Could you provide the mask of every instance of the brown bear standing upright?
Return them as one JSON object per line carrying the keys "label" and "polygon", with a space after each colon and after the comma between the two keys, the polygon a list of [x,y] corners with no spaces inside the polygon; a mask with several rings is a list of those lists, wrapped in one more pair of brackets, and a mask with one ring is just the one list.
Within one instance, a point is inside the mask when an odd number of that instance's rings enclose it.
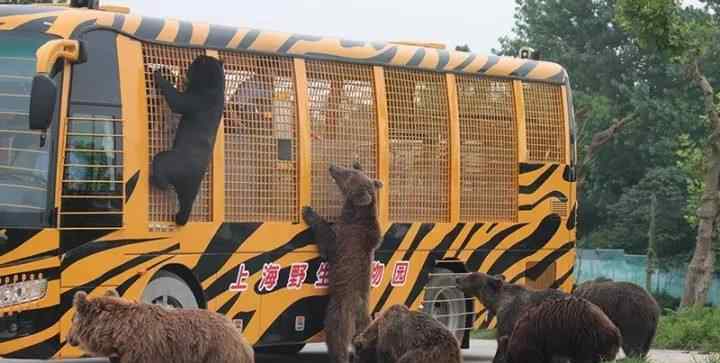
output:
{"label": "brown bear standing upright", "polygon": [[411,311],[404,305],[393,305],[381,314],[360,334],[353,340],[354,356],[353,363],[462,363],[462,357],[459,344],[454,334],[447,329],[444,325],[429,315],[421,312]]}
{"label": "brown bear standing upright", "polygon": [[331,166],[329,170],[345,200],[339,221],[331,226],[310,207],[303,208],[303,218],[314,233],[314,239],[319,248],[321,256],[330,263],[329,300],[325,320],[326,340],[331,363],[347,363],[349,358],[349,349],[353,337],[370,323],[368,304],[370,286],[370,269],[375,250],[379,246],[381,232],[377,218],[377,191],[383,184],[366,176],[356,163],[353,169]]}
{"label": "brown bear standing upright", "polygon": [[627,356],[636,357],[646,357],[655,336],[660,314],[660,307],[654,298],[643,288],[634,284],[626,282],[615,282],[611,280],[604,279],[586,282],[579,285],[572,294],[584,298],[601,308],[605,313],[621,331],[623,338],[623,350]]}
{"label": "brown bear standing upright", "polygon": [[76,311],[68,337],[68,343],[72,346],[78,346],[89,354],[96,356],[109,357],[112,363],[159,363],[163,362],[186,363],[251,363],[255,360],[253,350],[229,319],[216,313],[198,309],[171,310],[155,305],[134,303],[119,297],[112,289],[106,296],[89,299],[85,292],[79,291],[74,295],[74,307]]}
{"label": "brown bear standing upright", "polygon": [[505,282],[503,276],[493,276],[479,272],[475,272],[457,279],[457,287],[462,290],[468,295],[474,296],[492,313],[497,317],[497,338],[510,335],[515,324],[522,312],[551,298],[561,298],[569,295],[565,293],[555,289],[535,290],[522,286]]}
{"label": "brown bear standing upright", "polygon": [[620,331],[598,307],[586,300],[571,295],[558,299],[549,299],[523,313],[516,323],[511,335],[500,337],[494,363],[551,363],[556,356],[568,357],[574,363],[610,361],[615,359],[622,342]]}

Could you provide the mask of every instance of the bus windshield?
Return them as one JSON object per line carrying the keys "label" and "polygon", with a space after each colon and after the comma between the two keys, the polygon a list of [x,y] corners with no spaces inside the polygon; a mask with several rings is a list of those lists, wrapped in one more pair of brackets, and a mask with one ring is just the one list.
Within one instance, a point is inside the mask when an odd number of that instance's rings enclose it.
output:
{"label": "bus windshield", "polygon": [[50,150],[53,138],[52,129],[48,131],[47,142],[43,143],[39,132],[29,130],[28,117],[32,79],[35,74],[36,64],[35,51],[50,39],[36,32],[0,32],[0,227],[34,227],[43,226],[48,223],[47,217],[49,194]]}

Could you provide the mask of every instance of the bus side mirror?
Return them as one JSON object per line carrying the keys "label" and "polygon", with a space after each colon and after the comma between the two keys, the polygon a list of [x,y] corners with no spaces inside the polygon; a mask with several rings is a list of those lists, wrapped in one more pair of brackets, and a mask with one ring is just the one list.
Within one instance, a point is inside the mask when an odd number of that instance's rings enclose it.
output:
{"label": "bus side mirror", "polygon": [[52,78],[58,71],[58,65],[65,61],[74,64],[81,63],[85,60],[86,56],[81,42],[74,40],[59,39],[49,41],[39,48],[36,53],[37,62],[36,67],[36,75],[33,79],[31,93],[29,116],[29,129],[44,131],[49,128],[53,119],[57,95],[58,95],[57,86]]}
{"label": "bus side mirror", "polygon": [[43,131],[48,129],[52,121],[56,102],[57,92],[57,86],[49,76],[45,74],[39,74],[34,77],[32,83],[29,116],[29,126],[30,130],[39,130]]}

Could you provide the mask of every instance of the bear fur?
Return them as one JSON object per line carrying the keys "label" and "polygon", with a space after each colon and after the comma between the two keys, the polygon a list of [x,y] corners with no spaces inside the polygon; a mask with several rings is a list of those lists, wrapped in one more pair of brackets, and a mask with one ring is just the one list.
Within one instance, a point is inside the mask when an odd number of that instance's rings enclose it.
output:
{"label": "bear fur", "polygon": [[179,92],[170,82],[163,78],[159,70],[154,73],[155,83],[164,96],[172,112],[177,113],[182,116],[177,130],[172,149],[157,154],[152,161],[151,182],[159,189],[166,190],[173,185],[178,197],[179,207],[175,220],[178,225],[185,225],[189,219],[192,207],[208,168],[211,159],[217,133],[223,114],[225,98],[225,78],[223,64],[217,59],[206,56],[198,56],[190,66],[187,75],[188,80],[185,92]]}
{"label": "bear fur", "polygon": [[615,359],[622,343],[620,331],[598,307],[586,300],[573,296],[568,296],[558,299],[549,299],[523,313],[515,325],[511,335],[501,337],[498,342],[498,349],[493,363],[551,363],[556,356],[568,357],[572,363],[611,361]]}
{"label": "bear fur", "polygon": [[497,319],[497,338],[510,335],[517,320],[524,311],[543,302],[548,299],[565,297],[569,295],[559,290],[552,289],[536,290],[523,286],[506,282],[503,276],[494,276],[479,272],[475,272],[457,279],[457,287],[467,295],[476,297]]}
{"label": "bear fur", "polygon": [[349,358],[349,349],[355,335],[366,328],[370,322],[368,307],[371,265],[376,249],[379,245],[381,232],[377,216],[377,190],[382,187],[382,183],[365,175],[356,162],[353,168],[330,166],[329,171],[345,199],[340,218],[337,223],[331,225],[321,217],[310,207],[303,208],[303,219],[309,225],[321,255],[330,264],[329,287],[329,300],[325,318],[326,342],[331,363],[347,363]]}
{"label": "bear fur", "polygon": [[626,282],[616,282],[606,279],[586,282],[581,284],[573,291],[573,295],[586,299],[599,307],[621,331],[623,338],[623,349],[626,355],[632,357],[646,357],[655,335],[661,311],[660,307],[652,295],[640,286]]}
{"label": "bear fur", "polygon": [[72,346],[78,346],[86,352],[94,356],[107,357],[114,363],[154,363],[161,362],[194,363],[200,362],[215,363],[252,363],[254,359],[254,351],[229,319],[217,313],[199,309],[169,310],[157,305],[139,304],[120,298],[113,289],[103,296],[90,299],[84,291],[75,293],[73,305],[76,310],[68,336],[68,343]]}
{"label": "bear fur", "polygon": [[422,312],[410,311],[405,305],[394,305],[380,314],[363,332],[353,340],[353,363],[459,363],[463,362],[459,344],[454,334],[447,329],[444,325],[429,315]]}

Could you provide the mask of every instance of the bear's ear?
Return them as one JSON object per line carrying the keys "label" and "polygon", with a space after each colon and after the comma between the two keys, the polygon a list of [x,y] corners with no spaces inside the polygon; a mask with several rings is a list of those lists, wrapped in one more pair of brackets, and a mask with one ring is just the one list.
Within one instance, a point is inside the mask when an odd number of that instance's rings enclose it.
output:
{"label": "bear's ear", "polygon": [[360,162],[356,160],[357,161],[354,161],[352,165],[353,169],[357,170],[362,171],[362,168]]}
{"label": "bear's ear", "polygon": [[114,289],[110,288],[112,289],[107,290],[104,294],[104,296],[111,297],[115,297],[119,298],[120,296],[118,292]]}
{"label": "bear's ear", "polygon": [[498,274],[500,275],[496,275],[495,277],[503,281],[507,281],[506,277],[502,274]]}
{"label": "bear's ear", "polygon": [[74,295],[73,304],[77,311],[82,313],[86,310],[88,302],[87,301],[87,293],[83,291],[79,291]]}
{"label": "bear's ear", "polygon": [[378,180],[373,180],[373,183],[376,189],[381,189],[383,186],[384,185],[382,181]]}
{"label": "bear's ear", "polygon": [[504,278],[497,277],[491,276],[488,281],[489,286],[495,290],[500,290],[504,283]]}

